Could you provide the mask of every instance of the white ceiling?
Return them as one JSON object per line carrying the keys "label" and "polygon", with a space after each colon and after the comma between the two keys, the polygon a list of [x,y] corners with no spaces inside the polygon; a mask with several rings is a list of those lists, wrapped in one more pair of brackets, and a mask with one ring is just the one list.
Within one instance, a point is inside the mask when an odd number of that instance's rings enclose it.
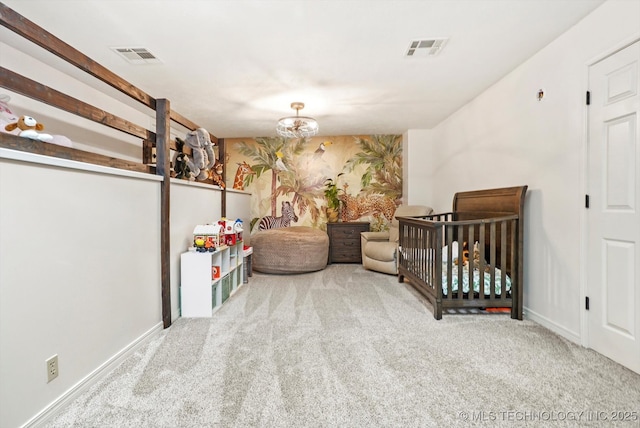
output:
{"label": "white ceiling", "polygon": [[[220,138],[274,136],[276,119],[294,113],[289,103],[300,100],[307,105],[301,114],[315,117],[320,123],[320,135],[396,134],[411,129],[427,129],[436,125],[602,4],[601,0],[221,0],[2,0],[5,4],[154,97],[170,99],[172,108]],[[412,39],[447,37],[448,41],[439,56],[410,58],[404,56]],[[112,51],[111,47],[145,47],[163,62],[157,65],[130,65]],[[31,53],[41,52],[2,32],[6,42]],[[38,53],[46,62],[53,63],[50,54]]]}

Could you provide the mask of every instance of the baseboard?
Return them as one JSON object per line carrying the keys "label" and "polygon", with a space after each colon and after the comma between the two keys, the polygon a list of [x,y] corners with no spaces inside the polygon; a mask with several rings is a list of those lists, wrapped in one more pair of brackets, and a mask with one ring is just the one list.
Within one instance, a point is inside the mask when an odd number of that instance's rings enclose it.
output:
{"label": "baseboard", "polygon": [[47,423],[63,408],[82,393],[95,384],[106,375],[116,368],[120,363],[137,349],[148,341],[153,336],[163,330],[163,323],[160,322],[143,334],[128,345],[68,390],[22,426],[22,428],[35,428],[40,427]]}
{"label": "baseboard", "polygon": [[525,307],[524,310],[524,318],[528,319],[537,323],[548,329],[569,340],[581,346],[581,341],[580,334],[567,329],[551,320]]}

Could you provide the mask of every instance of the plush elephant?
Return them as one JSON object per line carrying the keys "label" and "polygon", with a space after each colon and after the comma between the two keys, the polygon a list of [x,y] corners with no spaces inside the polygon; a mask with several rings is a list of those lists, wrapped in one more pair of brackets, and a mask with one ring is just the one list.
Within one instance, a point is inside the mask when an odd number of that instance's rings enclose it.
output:
{"label": "plush elephant", "polygon": [[196,130],[188,132],[185,139],[185,143],[192,149],[192,156],[187,161],[187,165],[193,177],[197,180],[204,181],[209,177],[208,171],[214,166],[216,160],[213,150],[213,145],[210,139],[208,131],[203,128],[197,128]]}

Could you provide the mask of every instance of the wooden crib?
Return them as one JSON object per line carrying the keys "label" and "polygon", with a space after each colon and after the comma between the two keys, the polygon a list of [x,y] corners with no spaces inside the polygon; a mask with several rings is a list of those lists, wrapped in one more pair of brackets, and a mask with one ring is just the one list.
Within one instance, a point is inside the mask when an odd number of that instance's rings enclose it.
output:
{"label": "wooden crib", "polygon": [[520,186],[455,193],[452,212],[431,215],[421,219],[398,217],[399,223],[398,280],[403,283],[406,278],[410,284],[428,299],[433,307],[435,319],[441,319],[443,311],[450,308],[511,308],[511,318],[522,320],[523,278],[523,246],[524,202],[527,186]]}

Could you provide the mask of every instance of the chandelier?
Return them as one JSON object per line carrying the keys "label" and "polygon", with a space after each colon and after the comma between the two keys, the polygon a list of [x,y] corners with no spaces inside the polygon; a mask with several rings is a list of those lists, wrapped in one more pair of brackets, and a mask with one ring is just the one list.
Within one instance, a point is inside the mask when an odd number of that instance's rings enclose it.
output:
{"label": "chandelier", "polygon": [[279,135],[286,138],[297,138],[310,137],[317,134],[319,130],[319,127],[317,121],[311,117],[299,116],[299,110],[304,109],[304,103],[300,102],[293,102],[290,107],[297,111],[295,116],[284,117],[278,120],[276,130]]}

